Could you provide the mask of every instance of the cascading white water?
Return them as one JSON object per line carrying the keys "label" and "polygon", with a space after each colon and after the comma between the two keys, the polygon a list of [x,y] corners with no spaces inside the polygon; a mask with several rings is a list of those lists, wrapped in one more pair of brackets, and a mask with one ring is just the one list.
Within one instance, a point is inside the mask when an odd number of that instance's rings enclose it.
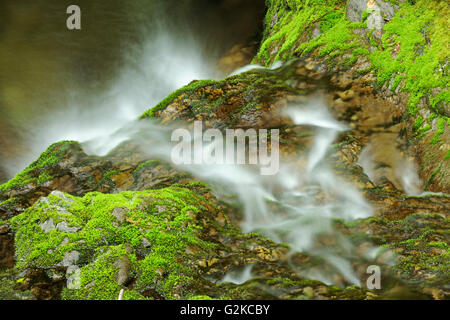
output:
{"label": "cascading white water", "polygon": [[[100,28],[103,23],[120,22],[124,31],[116,45],[111,47],[111,56],[121,56],[113,59],[97,48],[89,48],[95,56],[104,55],[104,65],[98,66],[98,70],[81,70],[84,60],[91,59],[89,52],[77,52],[70,46],[85,45],[79,38],[74,37],[76,42],[71,44],[72,37],[66,40],[67,34],[74,35],[66,30],[64,25],[54,33],[41,35],[48,38],[49,46],[71,47],[74,57],[55,56],[49,58],[63,81],[45,96],[46,91],[39,92],[39,83],[35,84],[33,100],[27,100],[29,122],[16,120],[15,127],[26,147],[23,152],[11,157],[2,157],[0,165],[9,177],[13,176],[34,160],[50,145],[56,141],[67,140],[85,141],[97,140],[97,152],[103,154],[119,141],[115,140],[111,141],[109,137],[126,123],[134,120],[146,110],[155,105],[170,93],[196,79],[217,79],[223,77],[216,67],[218,56],[234,39],[227,39],[225,44],[212,38],[211,34],[223,28],[219,22],[211,21],[205,17],[205,25],[179,13],[184,9],[197,10],[193,2],[186,8],[175,1],[173,5],[163,0],[154,5],[149,1],[144,0],[121,4],[128,9],[121,12],[98,13],[94,8],[81,6],[86,15],[95,13],[107,21],[92,25],[86,25],[77,35],[89,38],[97,32],[105,36],[106,32],[94,28]],[[86,74],[103,71],[106,73],[101,77],[102,83],[94,86],[88,81],[78,80]],[[45,8],[50,11],[61,10],[53,2]],[[202,14],[215,13],[214,4]],[[175,16],[168,17],[169,8]],[[102,69],[115,68],[108,73]],[[14,109],[14,105],[0,106]],[[67,41],[59,45],[60,38]],[[70,64],[72,57],[74,65]],[[197,6],[203,3],[198,1]],[[197,32],[203,30],[202,34]]]}
{"label": "cascading white water", "polygon": [[[339,232],[333,227],[333,220],[337,218],[347,220],[370,217],[372,209],[357,189],[336,175],[327,162],[327,152],[338,134],[347,128],[332,117],[324,101],[317,97],[311,99],[304,105],[292,106],[286,110],[286,115],[290,117],[295,125],[313,127],[316,133],[314,142],[308,153],[299,156],[298,162],[281,162],[278,175],[272,176],[262,176],[255,166],[226,164],[222,165],[205,165],[186,164],[175,166],[181,170],[189,172],[196,177],[210,184],[218,196],[228,200],[234,194],[245,216],[240,226],[244,232],[258,232],[276,241],[289,244],[292,253],[301,252],[324,259],[330,265],[326,271],[319,268],[297,270],[305,277],[320,280],[328,284],[335,283],[336,273],[350,283],[359,284],[359,280],[350,263],[350,258],[355,257],[353,245]],[[166,124],[162,126],[156,122],[148,121],[131,125],[116,134],[116,138],[123,140],[133,136],[144,143],[151,141],[151,147],[148,151],[148,157],[161,159],[171,163],[174,144],[170,142],[170,135],[174,129]],[[324,246],[318,241],[324,236],[333,238],[333,245]],[[85,146],[92,151],[93,144],[89,143]],[[204,145],[201,152],[208,150],[208,145]],[[297,163],[307,164],[302,166]]]}
{"label": "cascading white water", "polygon": [[376,143],[371,143],[363,149],[358,159],[358,163],[363,169],[365,174],[369,177],[371,181],[377,184],[381,182],[381,178],[387,178],[390,182],[394,184],[397,189],[403,190],[406,195],[411,196],[441,195],[443,193],[426,192],[422,190],[422,182],[419,176],[419,171],[418,166],[413,158],[409,158],[391,145],[385,146],[387,145]]}
{"label": "cascading white water", "polygon": [[[338,133],[347,129],[330,115],[325,104],[319,99],[312,99],[306,105],[293,106],[286,111],[294,124],[312,127],[316,129],[316,138],[312,147],[298,162],[307,164],[303,167],[297,163],[283,162],[276,176],[265,177],[260,175],[259,168],[234,165],[180,165],[178,169],[189,172],[213,186],[218,196],[228,200],[230,194],[234,194],[245,215],[241,225],[244,232],[258,231],[278,242],[287,242],[293,252],[303,252],[323,258],[333,267],[331,273],[320,269],[299,270],[304,276],[334,284],[333,274],[338,273],[351,283],[360,283],[348,259],[352,255],[353,245],[333,227],[333,218],[352,219],[367,217],[371,214],[371,209],[357,190],[337,177],[326,162],[327,151]],[[130,138],[152,140],[152,148],[148,150],[148,157],[162,159],[170,162],[172,147],[169,136],[174,128],[151,122],[134,122],[139,114],[156,104],[173,91],[195,79],[220,78],[202,50],[197,38],[179,34],[162,22],[148,30],[144,25],[136,43],[127,47],[123,67],[105,86],[88,94],[88,88],[70,87],[56,102],[62,104],[61,111],[54,111],[35,123],[40,129],[27,136],[29,150],[18,159],[13,159],[8,163],[3,163],[11,176],[31,162],[50,144],[63,139],[77,140],[84,143],[85,151],[91,154],[104,155],[120,142]],[[333,246],[323,247],[317,240],[325,234],[335,239]],[[253,275],[247,267],[244,275],[235,281],[242,282]],[[250,66],[233,73],[238,73],[255,67]],[[323,195],[324,199],[318,200],[318,195]]]}

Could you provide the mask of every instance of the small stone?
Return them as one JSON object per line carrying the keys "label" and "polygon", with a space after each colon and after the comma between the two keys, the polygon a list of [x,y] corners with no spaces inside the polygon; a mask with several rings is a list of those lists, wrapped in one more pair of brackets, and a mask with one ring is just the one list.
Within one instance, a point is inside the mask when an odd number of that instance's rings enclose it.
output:
{"label": "small stone", "polygon": [[42,229],[45,233],[47,233],[56,228],[54,222],[53,223],[53,218],[50,218],[43,223],[39,224]]}
{"label": "small stone", "polygon": [[310,297],[314,296],[314,289],[311,287],[306,287],[303,289],[303,293],[308,296]]}
{"label": "small stone", "polygon": [[198,266],[203,267],[201,268],[206,268],[207,266],[207,261],[203,259],[198,262]]}
{"label": "small stone", "polygon": [[76,251],[69,252],[65,254],[63,259],[61,263],[62,266],[67,266],[67,267],[76,265],[77,262],[79,258],[80,254],[79,252],[75,250]]}
{"label": "small stone", "polygon": [[223,214],[223,213],[220,212],[217,217],[216,219],[218,223],[221,227],[224,227],[226,224],[226,220]]}
{"label": "small stone", "polygon": [[328,293],[328,288],[325,286],[319,286],[317,289],[317,291],[318,293],[323,295]]}
{"label": "small stone", "polygon": [[119,285],[123,285],[128,281],[129,277],[129,271],[131,267],[130,261],[129,261],[128,257],[125,256],[115,262],[114,265],[115,266],[119,269],[118,272],[116,276],[116,280]]}
{"label": "small stone", "polygon": [[10,227],[7,225],[4,225],[0,226],[0,234],[5,234],[9,232],[10,231]]}
{"label": "small stone", "polygon": [[56,227],[59,231],[67,233],[74,233],[78,231],[80,229],[76,227],[69,227],[69,225],[65,221],[57,224]]}
{"label": "small stone", "polygon": [[354,98],[355,94],[356,93],[352,90],[345,90],[347,91],[343,91],[337,92],[338,96],[343,100],[346,101],[351,99]]}
{"label": "small stone", "polygon": [[70,203],[74,202],[74,200],[66,196],[63,192],[56,190],[55,190],[50,193],[50,195],[52,195],[58,197],[65,201]]}
{"label": "small stone", "polygon": [[167,206],[165,205],[157,205],[155,206],[158,212],[158,214],[162,213],[167,210]]}
{"label": "small stone", "polygon": [[69,238],[67,237],[65,237],[61,243],[60,245],[62,246],[68,244],[69,242]]}
{"label": "small stone", "polygon": [[128,210],[124,208],[117,207],[113,209],[112,213],[117,219],[120,223],[123,223],[125,220],[126,212],[127,214]]}
{"label": "small stone", "polygon": [[315,23],[314,26],[314,28],[312,32],[311,38],[313,39],[320,36],[322,34],[321,31],[320,27],[318,23]]}
{"label": "small stone", "polygon": [[308,62],[305,66],[305,68],[310,71],[311,71],[315,70],[317,66],[316,65],[316,64],[310,61],[311,62]]}
{"label": "small stone", "polygon": [[217,263],[218,262],[220,261],[216,258],[212,258],[212,259],[208,261],[208,265],[211,266]]}
{"label": "small stone", "polygon": [[151,246],[151,244],[149,240],[147,238],[143,237],[142,239],[142,243],[143,247],[147,248]]}
{"label": "small stone", "polygon": [[41,197],[37,203],[38,206],[42,204],[49,204],[50,202],[48,198],[46,197],[42,197],[42,199]]}

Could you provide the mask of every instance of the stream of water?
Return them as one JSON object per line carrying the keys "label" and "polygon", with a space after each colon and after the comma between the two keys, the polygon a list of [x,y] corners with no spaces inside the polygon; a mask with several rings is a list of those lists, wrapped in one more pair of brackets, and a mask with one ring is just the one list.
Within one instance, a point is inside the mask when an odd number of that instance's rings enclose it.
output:
{"label": "stream of water", "polygon": [[[12,1],[2,2],[3,14],[12,25],[2,27],[0,64],[5,72],[0,79],[0,86],[3,139],[0,144],[2,156],[0,164],[7,177],[11,177],[34,159],[50,144],[63,139],[83,141],[86,152],[102,155],[124,140],[133,136],[154,141],[154,146],[147,156],[169,161],[173,145],[169,142],[172,128],[151,122],[145,124],[133,122],[139,115],[176,89],[195,79],[223,78],[224,73],[217,69],[217,61],[231,45],[249,37],[258,27],[253,21],[249,26],[245,9],[240,11],[233,7],[231,12],[242,13],[224,18],[221,14],[232,1],[218,1],[211,5],[199,0],[195,7],[175,6],[173,0],[156,8],[144,0],[124,3],[116,0],[96,6],[82,2],[81,6],[86,14],[85,30],[95,26],[97,31],[89,36],[71,34],[53,25],[42,25],[42,14],[55,21],[64,22],[65,7],[52,0],[39,8],[40,1],[17,4]],[[331,169],[326,160],[326,153],[339,132],[347,130],[346,126],[336,121],[329,113],[325,103],[317,96],[303,105],[294,105],[286,112],[295,125],[312,127],[316,130],[313,147],[296,162],[281,163],[279,174],[269,177],[261,176],[256,169],[236,165],[183,165],[178,167],[211,184],[219,197],[235,194],[244,214],[241,226],[244,232],[258,231],[276,241],[289,244],[292,252],[304,252],[324,259],[327,266],[299,271],[303,276],[329,283],[336,283],[335,275],[339,274],[348,283],[361,284],[349,260],[356,255],[352,244],[332,225],[335,218],[350,220],[369,217],[373,211],[359,191],[338,177]],[[253,275],[249,266],[243,274],[226,277],[224,281],[244,282]],[[322,245],[318,239],[325,236],[333,239],[332,245]],[[244,35],[235,31],[247,28],[254,30]],[[147,132],[145,136],[138,135],[143,131]],[[241,72],[254,66],[236,71]],[[228,21],[235,21],[231,27]]]}
{"label": "stream of water", "polygon": [[113,133],[126,122],[133,120],[175,90],[195,79],[218,79],[226,75],[218,67],[220,58],[234,45],[247,42],[258,34],[264,12],[264,1],[241,0],[237,1],[178,0],[94,1],[82,0],[77,2],[81,9],[82,30],[71,31],[66,28],[66,10],[71,1],[49,0],[5,0],[0,3],[0,114],[0,182],[12,177],[32,161],[51,144],[64,139],[84,141]]}

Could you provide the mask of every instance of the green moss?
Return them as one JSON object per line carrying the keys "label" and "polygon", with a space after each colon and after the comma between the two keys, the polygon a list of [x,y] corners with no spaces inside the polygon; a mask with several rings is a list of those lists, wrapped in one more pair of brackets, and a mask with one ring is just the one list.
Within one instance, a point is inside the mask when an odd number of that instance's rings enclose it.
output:
{"label": "green moss", "polygon": [[444,242],[431,242],[427,244],[429,245],[428,246],[441,248],[442,249],[446,249],[448,248],[448,244]]}
{"label": "green moss", "polygon": [[133,172],[133,175],[137,175],[143,170],[148,167],[155,165],[155,166],[161,164],[161,161],[157,160],[148,160],[141,163],[137,166]]}
{"label": "green moss", "polygon": [[9,189],[21,187],[30,183],[34,183],[38,186],[50,180],[52,177],[48,171],[52,166],[61,161],[62,158],[73,145],[78,143],[74,141],[63,141],[51,145],[39,158],[20,173],[14,178],[8,182],[0,186],[0,191],[10,190]]}
{"label": "green moss", "polygon": [[441,140],[440,136],[444,133],[446,122],[447,122],[445,118],[444,117],[440,117],[437,122],[437,129],[435,134],[431,141],[431,144],[436,144],[441,141]]}
{"label": "green moss", "polygon": [[25,278],[19,278],[13,269],[4,270],[0,269],[0,300],[4,301],[5,300],[29,300],[33,299],[33,294],[28,290],[21,290],[20,286],[24,279]]}
{"label": "green moss", "polygon": [[[274,70],[256,69],[240,74],[228,77],[223,80],[210,82],[195,89],[190,90],[188,94],[183,90],[176,92],[172,98],[177,101],[177,104],[188,106],[189,117],[207,113],[208,114],[225,105],[234,107],[234,110],[229,111],[229,120],[226,126],[230,126],[236,123],[244,113],[248,113],[261,108],[274,100],[283,93],[290,93],[300,95],[306,93],[306,90],[295,88],[293,80],[297,75],[295,75],[295,70],[287,65]],[[164,108],[162,103],[159,108]],[[232,102],[229,101],[233,98]]]}
{"label": "green moss", "polygon": [[[192,281],[189,267],[185,264],[186,246],[191,246],[207,252],[212,251],[215,245],[197,238],[201,228],[193,222],[192,216],[200,212],[208,202],[198,194],[188,189],[175,186],[166,189],[115,194],[90,193],[82,198],[52,194],[45,200],[40,201],[23,213],[10,220],[15,234],[17,268],[53,268],[59,265],[68,253],[79,252],[78,264],[81,271],[81,289],[77,290],[64,289],[63,297],[69,299],[116,299],[123,286],[118,284],[116,280],[118,269],[116,261],[125,257],[130,263],[130,275],[136,279],[133,289],[125,293],[124,298],[144,298],[140,293],[151,287],[156,287],[159,293],[166,298],[173,298],[173,290],[183,291]],[[51,224],[55,227],[46,233],[43,229],[43,223]],[[62,222],[73,230],[69,232],[63,232],[60,227]],[[123,214],[121,222],[115,215],[115,210]],[[148,248],[143,247],[143,238],[152,245]],[[144,258],[138,258],[142,252],[147,252]],[[190,188],[201,188],[201,185],[194,184]]]}
{"label": "green moss", "polygon": [[424,123],[424,120],[422,116],[420,114],[416,119],[415,123],[414,124],[414,128],[416,131],[420,129]]}
{"label": "green moss", "polygon": [[[389,81],[394,76],[404,73],[405,84],[403,89],[410,93],[410,99],[408,105],[408,110],[412,115],[416,115],[420,99],[427,96],[432,99],[432,108],[443,101],[449,103],[448,89],[443,90],[435,99],[431,97],[430,88],[446,88],[449,80],[448,73],[442,66],[449,53],[447,31],[448,2],[442,1],[426,1],[420,0],[415,4],[403,4],[390,23],[384,26],[385,33],[382,38],[382,47],[374,51],[370,56],[371,63],[377,71],[377,80],[380,85]],[[394,49],[397,53],[396,58],[392,57]],[[424,51],[420,55],[419,51]]]}
{"label": "green moss", "polygon": [[[393,79],[391,90],[401,89],[409,93],[408,111],[415,116],[418,110],[418,105],[422,98],[428,97],[433,112],[442,113],[442,105],[447,105],[450,101],[450,94],[448,90],[449,75],[447,61],[449,56],[448,35],[448,25],[449,5],[448,1],[426,0],[411,1],[404,3],[397,3],[399,10],[391,21],[384,26],[384,34],[381,39],[375,39],[373,30],[368,31],[367,38],[372,48],[370,54],[363,37],[355,34],[352,29],[366,28],[365,21],[369,13],[364,11],[361,23],[352,23],[347,20],[344,8],[346,1],[315,1],[299,0],[295,1],[267,1],[268,9],[265,22],[266,28],[262,45],[255,61],[269,65],[278,60],[289,60],[293,55],[302,56],[313,55],[321,58],[325,57],[329,65],[336,65],[335,58],[348,54],[353,50],[353,57],[345,59],[341,63],[348,68],[356,62],[358,56],[367,56],[372,66],[366,71],[375,70],[378,86],[388,83]],[[311,29],[316,22],[321,26],[322,34],[316,38],[311,37]],[[432,88],[439,88],[438,93],[432,94]],[[274,26],[272,22],[276,15],[278,21]]]}
{"label": "green moss", "polygon": [[184,94],[188,94],[202,87],[214,84],[216,82],[213,80],[203,80],[199,81],[194,81],[187,85],[173,92],[154,107],[150,109],[143,114],[138,118],[142,119],[149,118],[153,118],[155,112],[165,109],[168,105],[172,103],[178,97]]}
{"label": "green moss", "polygon": [[426,190],[427,189],[429,185],[432,181],[441,171],[442,167],[440,165],[430,176],[424,185],[423,190]]}
{"label": "green moss", "polygon": [[12,197],[2,202],[0,202],[0,207],[10,207],[15,205],[16,203],[16,198]]}
{"label": "green moss", "polygon": [[[80,284],[80,289],[65,289],[62,295],[62,299],[68,299],[72,300],[79,299],[102,300],[117,300],[121,289],[123,288],[116,280],[119,269],[115,263],[121,259],[130,259],[132,264],[136,263],[135,256],[127,252],[125,245],[119,245],[117,246],[111,246],[107,248],[100,248],[93,262],[84,266],[80,269],[81,273]],[[133,298],[138,299],[144,299],[145,298],[134,291]],[[127,295],[124,295],[124,300],[127,300]]]}
{"label": "green moss", "polygon": [[[312,31],[315,23],[318,23],[322,34],[320,37],[313,39],[314,45],[308,48],[309,51],[318,46],[317,39],[322,38],[335,28],[343,19],[345,12],[342,1],[295,1],[291,3],[284,4],[277,1],[268,1],[268,11],[266,17],[266,28],[265,37],[255,61],[263,61],[267,66],[278,60],[287,60],[291,58],[294,52],[307,51],[302,49],[298,50],[297,48],[310,40]],[[280,21],[270,29],[270,22],[275,13]],[[335,37],[339,33],[333,32]],[[276,54],[271,53],[276,49]],[[333,37],[327,36],[325,37],[333,39]]]}
{"label": "green moss", "polygon": [[214,299],[206,295],[197,295],[199,296],[195,296],[189,299],[190,300],[214,300]]}
{"label": "green moss", "polygon": [[450,160],[450,150],[448,150],[444,158],[444,160],[447,160],[445,161]]}

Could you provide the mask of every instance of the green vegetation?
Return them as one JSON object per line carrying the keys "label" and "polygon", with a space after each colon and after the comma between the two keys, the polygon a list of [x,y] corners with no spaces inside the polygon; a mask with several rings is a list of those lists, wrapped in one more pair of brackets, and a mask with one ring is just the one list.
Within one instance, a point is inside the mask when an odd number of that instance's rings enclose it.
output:
{"label": "green vegetation", "polygon": [[[228,111],[230,120],[229,125],[233,125],[237,121],[244,112],[252,110],[260,110],[263,104],[274,100],[278,93],[291,93],[299,95],[304,94],[305,90],[294,88],[290,85],[290,81],[295,78],[295,70],[288,67],[284,67],[276,70],[269,70],[257,69],[241,74],[236,75],[217,81],[208,80],[204,82],[195,82],[188,86],[180,89],[175,92],[155,107],[144,113],[140,118],[153,118],[156,111],[163,110],[171,103],[175,102],[180,105],[189,105],[189,116],[195,116],[205,113],[209,113],[224,105],[232,105],[237,107],[233,110]],[[232,99],[233,103],[228,102]]]}
{"label": "green vegetation", "polygon": [[[307,43],[311,38],[315,23],[317,22],[321,29],[322,35],[312,40],[317,41],[324,38],[323,34],[329,34],[330,30],[332,30],[342,21],[345,14],[344,5],[345,1],[305,1],[299,0],[282,2],[278,1],[268,1],[268,11],[266,17],[266,30],[264,39],[259,52],[255,60],[269,65],[278,60],[288,60],[293,57],[294,52],[299,52],[298,47],[302,44]],[[339,32],[331,32],[338,37],[334,43],[339,43],[340,47],[348,46],[347,41],[347,33],[343,34],[341,29]],[[279,21],[271,28],[272,19],[276,16]],[[315,47],[310,46],[309,51]],[[320,44],[315,44],[316,48]]]}
{"label": "green vegetation", "polygon": [[66,153],[74,144],[78,144],[78,142],[72,141],[63,141],[51,145],[39,158],[20,173],[14,178],[8,182],[0,186],[0,192],[14,188],[18,188],[30,183],[34,183],[38,186],[53,178],[48,171],[52,166],[61,161],[62,158]]}
{"label": "green vegetation", "polygon": [[[18,269],[29,268],[42,268],[51,269],[63,265],[73,264],[81,267],[81,290],[64,289],[63,297],[69,299],[117,299],[120,289],[125,288],[123,283],[119,284],[117,280],[119,270],[117,261],[124,260],[130,269],[126,271],[135,281],[133,289],[125,291],[124,299],[131,298],[144,298],[140,293],[154,287],[165,298],[174,298],[175,291],[181,293],[193,281],[190,275],[192,271],[186,263],[186,246],[194,247],[205,256],[215,245],[197,238],[201,228],[193,223],[193,217],[210,204],[201,196],[190,190],[182,187],[174,186],[161,190],[112,194],[90,193],[81,198],[53,193],[10,221],[15,234],[15,240]],[[71,255],[77,257],[71,261]]]}
{"label": "green vegetation", "polygon": [[[448,39],[448,21],[449,7],[446,1],[426,1],[420,0],[415,4],[403,4],[391,22],[385,25],[381,46],[370,55],[370,59],[377,72],[378,83],[382,84],[388,81],[393,77],[397,77],[397,81],[404,80],[404,89],[410,93],[409,110],[412,115],[416,115],[420,98],[429,97],[433,111],[438,112],[437,105],[442,102],[449,103],[449,94],[447,86],[449,81],[448,68],[443,65],[449,54]],[[434,88],[444,89],[435,96],[430,92]],[[394,50],[397,54],[393,57]]]}
{"label": "green vegetation", "polygon": [[138,118],[142,119],[154,117],[154,113],[158,111],[163,110],[177,98],[182,95],[191,93],[199,88],[214,84],[216,82],[213,80],[203,80],[199,81],[194,81],[187,85],[173,92],[154,107],[148,110]]}
{"label": "green vegetation", "polygon": [[[351,23],[345,16],[345,1],[321,1],[294,0],[290,1],[268,1],[268,10],[266,18],[266,28],[262,45],[255,61],[269,65],[278,60],[286,61],[295,56],[304,56],[311,55],[326,59],[329,64],[334,65],[334,60],[346,54],[352,55],[340,63],[344,67],[351,67],[359,56],[367,56],[376,75],[379,86],[392,81],[391,90],[395,90],[399,86],[410,94],[408,109],[411,115],[416,115],[422,98],[428,98],[433,112],[443,114],[442,105],[447,105],[450,101],[450,94],[448,90],[449,75],[447,62],[449,57],[448,28],[449,4],[445,1],[431,1],[421,0],[398,4],[400,8],[392,20],[385,25],[383,36],[376,41],[373,37],[373,30],[369,31],[365,37],[363,33],[354,34],[353,29],[366,29],[365,20],[367,12],[363,14],[361,23]],[[321,35],[312,39],[311,31],[316,22],[321,28]],[[275,18],[279,21],[275,25],[271,25]],[[432,141],[437,143],[437,138]]]}

